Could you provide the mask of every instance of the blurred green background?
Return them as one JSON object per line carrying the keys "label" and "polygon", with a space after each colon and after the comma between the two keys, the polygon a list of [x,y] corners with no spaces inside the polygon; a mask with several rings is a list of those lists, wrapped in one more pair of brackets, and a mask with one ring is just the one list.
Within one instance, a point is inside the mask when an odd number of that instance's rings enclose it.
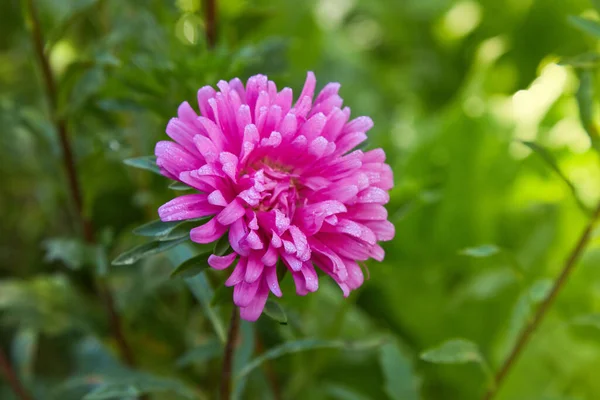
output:
{"label": "blurred green background", "polygon": [[[58,86],[57,110],[52,117],[28,28],[26,8],[18,0],[3,0],[0,6],[0,210],[0,342],[25,386],[37,399],[78,400],[90,391],[104,388],[104,398],[134,399],[133,386],[149,392],[152,399],[217,398],[222,351],[213,329],[214,319],[227,323],[231,307],[206,305],[223,274],[212,270],[200,279],[168,278],[176,263],[193,254],[194,246],[177,248],[127,267],[107,267],[104,261],[143,241],[130,230],[157,217],[156,207],[176,195],[163,177],[125,166],[122,159],[152,154],[155,142],[166,138],[164,128],[183,100],[194,104],[198,87],[261,72],[298,93],[308,69],[316,73],[319,88],[331,80],[342,83],[341,95],[355,116],[368,114],[375,121],[368,147],[383,147],[396,176],[388,210],[397,232],[383,263],[369,263],[370,279],[346,301],[335,284],[322,278],[320,291],[299,299],[286,279],[281,303],[290,321],[283,326],[263,316],[256,324],[244,323],[234,366],[237,373],[264,350],[298,339],[348,340],[355,344],[282,355],[235,381],[237,399],[473,399],[483,395],[488,381],[478,362],[455,365],[428,363],[418,357],[423,351],[455,337],[474,342],[491,368],[496,371],[561,267],[588,219],[563,180],[521,141],[534,141],[549,150],[585,205],[591,208],[600,196],[600,164],[580,123],[575,93],[579,85],[575,71],[557,61],[597,48],[597,41],[568,24],[568,15],[598,16],[589,0],[217,0],[217,46],[209,50],[205,40],[204,6],[200,0],[36,0],[47,55]],[[596,233],[579,265],[497,395],[498,399],[600,399],[600,234]],[[62,152],[52,118],[66,120],[83,192],[84,212],[92,222],[99,245],[83,244],[62,163]],[[136,359],[136,367],[124,367],[98,292],[98,279],[110,286],[123,330]],[[387,337],[384,347],[360,349],[362,342]],[[6,382],[0,378],[0,399],[15,399]]]}

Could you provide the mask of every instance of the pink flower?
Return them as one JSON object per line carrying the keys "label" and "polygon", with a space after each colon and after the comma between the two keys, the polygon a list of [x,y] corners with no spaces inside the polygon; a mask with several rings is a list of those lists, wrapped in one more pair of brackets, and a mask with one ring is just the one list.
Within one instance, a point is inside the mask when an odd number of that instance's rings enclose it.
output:
{"label": "pink flower", "polygon": [[374,125],[370,117],[360,117],[349,121],[350,109],[342,106],[338,83],[328,83],[313,101],[316,79],[310,71],[300,96],[294,105],[292,90],[288,88],[278,91],[274,82],[261,74],[249,78],[245,87],[239,79],[218,82],[219,93],[207,85],[198,91],[200,117],[187,102],[180,104],[178,115],[167,124],[166,132],[174,141],[160,141],[156,146],[157,163],[164,175],[197,189],[198,193],[179,196],[159,208],[158,212],[163,222],[213,216],[209,221],[191,230],[191,240],[198,243],[211,243],[226,233],[233,251],[226,256],[210,255],[209,264],[216,269],[227,269],[237,258],[237,263],[225,285],[234,287],[233,299],[244,319],[254,321],[262,314],[269,292],[282,297],[276,270],[276,263],[281,259],[294,280],[297,294],[302,295],[318,290],[316,267],[333,278],[346,296],[363,283],[364,277],[359,263],[370,258],[381,261],[385,251],[376,243],[394,238],[394,225],[388,221],[385,205],[389,200],[388,190],[393,187],[393,176],[382,149],[368,151],[352,150],[367,139],[366,132]]}

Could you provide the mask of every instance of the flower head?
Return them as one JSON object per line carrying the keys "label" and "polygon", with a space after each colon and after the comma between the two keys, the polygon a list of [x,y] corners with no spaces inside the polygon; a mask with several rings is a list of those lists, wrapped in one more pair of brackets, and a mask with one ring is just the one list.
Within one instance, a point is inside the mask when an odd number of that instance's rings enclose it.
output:
{"label": "flower head", "polygon": [[393,185],[393,176],[382,149],[367,151],[353,150],[367,138],[365,133],[374,125],[369,117],[359,117],[349,121],[350,109],[342,106],[338,83],[328,83],[313,100],[316,82],[314,74],[309,71],[302,93],[294,104],[291,88],[277,89],[275,84],[262,74],[249,78],[245,87],[239,79],[218,82],[219,93],[207,85],[198,91],[199,115],[186,101],[179,106],[178,116],[169,122],[165,132],[175,141],[160,141],[156,146],[157,163],[164,175],[193,187],[198,193],[179,196],[159,208],[160,219],[167,221],[212,217],[206,222],[190,231],[191,240],[198,243],[211,243],[227,233],[232,252],[226,255],[211,255],[208,262],[213,269],[225,269],[238,262],[224,285],[234,287],[233,299],[244,319],[254,321],[263,311],[269,292],[281,297],[276,265],[280,259],[293,278],[298,295],[318,290],[316,267],[333,278],[346,296],[362,284],[364,278],[359,262],[372,258],[381,261],[385,254],[378,241],[392,240],[395,227],[388,221],[385,206],[389,199],[388,191]]}

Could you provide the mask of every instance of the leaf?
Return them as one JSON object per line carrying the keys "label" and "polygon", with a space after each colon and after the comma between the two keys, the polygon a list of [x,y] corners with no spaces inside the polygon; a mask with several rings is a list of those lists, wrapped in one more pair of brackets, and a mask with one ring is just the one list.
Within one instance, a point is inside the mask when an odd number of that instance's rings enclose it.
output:
{"label": "leaf", "polygon": [[570,66],[575,68],[588,69],[595,68],[600,66],[600,54],[595,52],[591,53],[586,53],[582,54],[572,57],[563,59],[559,63],[559,65],[566,66]]}
{"label": "leaf", "polygon": [[490,244],[486,244],[476,247],[463,249],[459,254],[472,257],[478,258],[482,258],[489,257],[498,253],[500,250],[496,245]]}
{"label": "leaf", "polygon": [[228,235],[224,234],[216,241],[214,248],[214,254],[218,256],[223,256],[231,249],[229,241]]}
{"label": "leaf", "polygon": [[29,328],[25,328],[18,331],[13,339],[11,353],[13,363],[17,370],[21,379],[30,383],[33,378],[33,369],[38,346],[38,333],[36,330]]}
{"label": "leaf", "polygon": [[106,81],[106,72],[102,66],[95,66],[85,71],[77,81],[70,93],[68,104],[66,106],[66,113],[71,114],[80,109],[90,98],[98,93]]}
{"label": "leaf", "polygon": [[[185,278],[185,282],[194,296],[196,297],[201,306],[205,316],[209,319],[218,338],[221,343],[225,343],[226,337],[224,325],[218,314],[219,308],[210,304],[215,293],[206,278],[205,272],[190,278]],[[175,248],[166,254],[172,263],[176,265],[194,256],[189,245],[186,245]]]}
{"label": "leaf", "polygon": [[576,325],[588,326],[596,328],[600,330],[600,313],[595,313],[591,314],[581,315],[573,319],[572,323]]}
{"label": "leaf", "polygon": [[176,366],[179,368],[183,368],[188,366],[192,364],[199,364],[204,363],[221,355],[223,351],[223,348],[220,342],[216,338],[210,340],[203,344],[193,348],[180,357],[176,362]]}
{"label": "leaf", "polygon": [[208,260],[210,253],[204,253],[193,257],[187,260],[182,263],[174,270],[172,272],[170,276],[172,278],[180,276],[183,277],[192,277],[202,272],[209,267]]}
{"label": "leaf", "polygon": [[169,185],[168,188],[172,190],[179,191],[183,191],[195,189],[187,185],[177,181],[175,181]]}
{"label": "leaf", "polygon": [[181,238],[170,241],[152,241],[135,247],[123,253],[112,261],[112,265],[129,265],[133,264],[142,258],[157,254],[163,252],[188,240],[187,238]]}
{"label": "leaf", "polygon": [[379,349],[379,361],[385,380],[385,391],[390,399],[395,400],[417,400],[420,398],[419,391],[419,381],[416,376],[411,362],[402,352],[397,344],[392,342],[384,345]]}
{"label": "leaf", "polygon": [[156,164],[156,156],[143,156],[141,157],[131,158],[123,160],[124,164],[137,168],[147,170],[153,172],[162,176],[160,169]]}
{"label": "leaf", "polygon": [[369,400],[369,398],[347,387],[336,384],[327,384],[325,387],[325,391],[328,396],[327,399],[344,400]]}
{"label": "leaf", "polygon": [[161,241],[179,239],[184,237],[188,237],[191,229],[200,225],[200,222],[204,221],[210,217],[203,218],[199,218],[183,221],[174,221],[164,222],[160,220],[155,220],[135,228],[131,232],[139,236],[151,237]]}
{"label": "leaf", "polygon": [[116,377],[106,378],[99,386],[83,397],[83,400],[96,400],[119,399],[140,396],[145,394],[167,392],[174,393],[186,398],[192,399],[196,398],[194,391],[181,382],[173,379],[161,378],[146,374],[137,373],[132,376],[122,378]]}
{"label": "leaf", "polygon": [[223,285],[216,289],[210,303],[211,306],[215,306],[223,304],[227,304],[232,302],[233,294],[233,288]]}
{"label": "leaf", "polygon": [[569,16],[568,19],[569,23],[576,28],[597,38],[600,38],[600,25],[598,22],[588,19],[577,16]]}
{"label": "leaf", "polygon": [[478,347],[475,343],[464,339],[451,339],[434,348],[425,351],[421,353],[420,358],[428,362],[440,364],[462,364],[472,362],[480,363],[483,359]]}
{"label": "leaf", "polygon": [[555,160],[553,156],[547,149],[540,145],[534,142],[526,141],[521,142],[528,147],[534,152],[539,155],[542,159],[559,177],[569,188],[574,198],[578,205],[585,213],[589,214],[589,210],[581,200],[575,187],[570,181],[563,173]]}
{"label": "leaf", "polygon": [[83,266],[89,259],[86,246],[80,239],[72,238],[53,238],[44,241],[43,245],[46,251],[45,258],[44,258],[46,262],[50,262],[59,261],[65,264],[69,268],[73,270],[77,270]]}
{"label": "leaf", "polygon": [[255,369],[261,366],[264,362],[282,357],[286,355],[306,351],[320,349],[330,349],[365,350],[379,347],[386,342],[384,339],[367,340],[358,342],[348,342],[340,340],[303,339],[302,339],[301,340],[291,341],[272,348],[255,358],[244,367],[237,375],[236,380],[240,379],[251,373]]}
{"label": "leaf", "polygon": [[593,148],[600,152],[600,134],[599,134],[594,121],[594,72],[590,70],[580,70],[578,73],[580,83],[576,94],[581,122],[584,129],[590,138]]}
{"label": "leaf", "polygon": [[283,325],[287,325],[287,320],[288,322],[287,316],[285,312],[279,303],[274,300],[268,299],[265,306],[264,310],[264,314]]}

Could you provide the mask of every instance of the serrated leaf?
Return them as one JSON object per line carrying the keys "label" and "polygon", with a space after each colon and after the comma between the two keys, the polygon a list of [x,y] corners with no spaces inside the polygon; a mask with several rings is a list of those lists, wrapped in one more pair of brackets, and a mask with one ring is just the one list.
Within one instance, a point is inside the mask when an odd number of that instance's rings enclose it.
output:
{"label": "serrated leaf", "polygon": [[577,16],[569,16],[568,20],[571,25],[586,33],[587,33],[597,38],[600,38],[600,24],[599,22]]}
{"label": "serrated leaf", "polygon": [[227,234],[223,234],[216,242],[214,248],[214,254],[218,256],[223,256],[231,249],[228,236]]}
{"label": "serrated leaf", "polygon": [[417,400],[420,398],[419,391],[419,381],[416,376],[411,362],[402,352],[397,344],[392,342],[384,345],[379,349],[379,361],[385,380],[385,391],[389,398],[393,400]]}
{"label": "serrated leaf", "polygon": [[482,258],[489,257],[498,253],[499,253],[500,249],[496,245],[490,244],[486,244],[477,247],[467,248],[460,251],[460,254],[467,256],[478,258]]}
{"label": "serrated leaf", "polygon": [[383,345],[386,341],[382,339],[378,339],[355,342],[348,342],[340,340],[301,339],[303,340],[290,341],[275,347],[268,350],[248,363],[237,375],[236,381],[248,375],[255,369],[259,367],[266,361],[276,359],[289,354],[319,349],[345,349],[358,351],[359,350],[369,350]]}
{"label": "serrated leaf", "polygon": [[162,176],[160,172],[160,168],[156,164],[156,156],[143,156],[139,157],[131,158],[123,160],[126,165],[137,168],[147,170],[153,172]]}
{"label": "serrated leaf", "polygon": [[163,252],[188,240],[187,237],[170,241],[152,241],[135,247],[123,253],[112,261],[112,265],[131,265],[143,258]]}
{"label": "serrated leaf", "polygon": [[83,400],[98,400],[119,399],[140,396],[146,394],[167,392],[168,393],[174,393],[185,398],[196,399],[194,392],[183,383],[177,380],[157,377],[146,374],[138,373],[132,376],[122,378],[116,377],[106,377],[99,386],[83,397]]}
{"label": "serrated leaf", "polygon": [[279,303],[274,300],[268,299],[265,305],[264,311],[263,311],[265,315],[277,322],[283,325],[287,325],[287,320],[288,322],[287,316],[284,310]]}
{"label": "serrated leaf", "polygon": [[208,260],[210,253],[204,253],[193,257],[185,261],[176,268],[171,274],[171,278],[178,277],[191,277],[196,275],[202,272],[209,267]]}
{"label": "serrated leaf", "polygon": [[218,357],[223,353],[223,347],[219,341],[215,338],[210,340],[209,341],[190,350],[180,357],[176,362],[176,366],[179,368],[183,368],[193,364],[201,364]]}
{"label": "serrated leaf", "polygon": [[195,189],[187,185],[177,181],[173,181],[168,187],[169,189],[177,191],[182,191],[190,190]]}
{"label": "serrated leaf", "polygon": [[452,339],[445,342],[440,345],[425,351],[421,353],[420,358],[431,363],[446,364],[460,364],[472,362],[481,362],[483,358],[477,345],[469,340],[461,339]]}

